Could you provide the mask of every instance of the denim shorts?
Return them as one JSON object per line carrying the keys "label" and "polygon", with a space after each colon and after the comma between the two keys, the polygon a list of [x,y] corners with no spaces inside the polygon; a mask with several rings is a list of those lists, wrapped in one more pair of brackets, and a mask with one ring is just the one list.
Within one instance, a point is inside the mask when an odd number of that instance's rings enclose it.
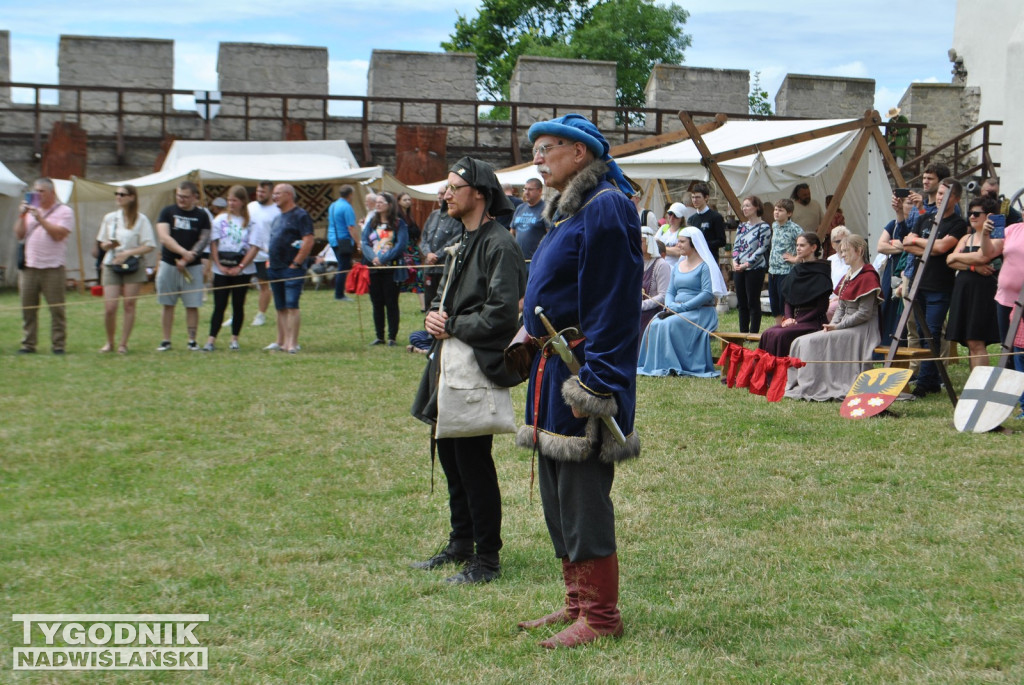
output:
{"label": "denim shorts", "polygon": [[268,273],[275,306],[275,310],[294,309],[299,309],[299,302],[307,272],[303,269],[294,269],[290,268],[278,269],[269,268]]}

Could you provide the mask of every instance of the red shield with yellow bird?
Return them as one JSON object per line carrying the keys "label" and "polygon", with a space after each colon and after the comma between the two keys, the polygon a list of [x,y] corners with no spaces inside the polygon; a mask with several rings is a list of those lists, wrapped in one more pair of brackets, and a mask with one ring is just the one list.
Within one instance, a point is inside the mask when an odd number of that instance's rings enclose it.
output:
{"label": "red shield with yellow bird", "polygon": [[858,419],[866,418],[879,414],[891,405],[907,385],[912,375],[911,370],[892,368],[874,368],[863,372],[857,377],[842,404],[840,414],[843,418]]}

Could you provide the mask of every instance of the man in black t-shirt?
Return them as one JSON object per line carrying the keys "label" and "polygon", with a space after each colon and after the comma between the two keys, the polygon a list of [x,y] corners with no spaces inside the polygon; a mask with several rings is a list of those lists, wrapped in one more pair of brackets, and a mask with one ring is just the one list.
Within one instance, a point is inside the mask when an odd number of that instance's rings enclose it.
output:
{"label": "man in black t-shirt", "polygon": [[161,244],[161,258],[156,278],[157,301],[163,306],[162,317],[163,339],[157,351],[168,351],[171,346],[171,335],[176,303],[180,297],[185,307],[189,350],[199,350],[196,340],[198,321],[198,311],[203,299],[203,277],[200,256],[209,243],[211,225],[209,214],[197,205],[199,194],[197,186],[193,182],[185,181],[178,185],[175,192],[175,204],[164,208],[159,215],[156,226],[158,239]]}
{"label": "man in black t-shirt", "polygon": [[[944,197],[949,194],[949,200],[941,220],[936,220],[937,210],[921,217],[902,241],[903,250],[918,257],[922,256],[932,230],[938,231],[918,286],[917,297],[924,307],[926,325],[931,333],[941,340],[954,284],[955,272],[946,262],[946,255],[955,248],[960,238],[966,234],[967,222],[955,212],[963,191],[961,184],[952,178],[946,178],[941,182],[936,195],[936,206],[941,206]],[[922,362],[913,394],[919,397],[940,391],[940,379],[936,362]],[[927,333],[919,327],[919,333],[922,338],[927,338]]]}
{"label": "man in black t-shirt", "polygon": [[710,208],[707,202],[710,195],[710,188],[706,183],[698,182],[692,186],[691,193],[692,206],[698,211],[687,220],[687,224],[700,230],[704,237],[708,247],[715,260],[714,268],[719,266],[719,250],[726,244],[725,223],[721,214]]}

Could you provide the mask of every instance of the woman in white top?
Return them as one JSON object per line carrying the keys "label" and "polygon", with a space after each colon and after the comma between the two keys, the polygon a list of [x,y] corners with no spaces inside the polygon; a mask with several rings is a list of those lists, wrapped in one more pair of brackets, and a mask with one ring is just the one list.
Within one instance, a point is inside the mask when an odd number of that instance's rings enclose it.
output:
{"label": "woman in white top", "polygon": [[642,293],[643,297],[640,325],[641,335],[655,315],[663,310],[666,295],[672,276],[672,270],[661,256],[659,244],[654,236],[655,232],[652,228],[643,224],[641,228],[644,257],[644,270],[642,280]]}
{"label": "woman in white top", "polygon": [[99,351],[103,353],[113,351],[117,320],[118,300],[123,298],[124,321],[121,340],[117,348],[118,353],[125,354],[135,318],[137,298],[142,285],[148,278],[143,256],[156,248],[155,234],[150,220],[138,211],[138,195],[135,186],[124,184],[115,191],[115,200],[119,209],[104,216],[97,239],[105,253],[101,277],[104,296],[106,343]]}
{"label": "woman in white top", "polygon": [[682,255],[682,250],[678,245],[678,235],[680,230],[685,227],[684,219],[685,215],[685,206],[681,203],[673,203],[667,211],[668,223],[662,226],[656,237],[666,248],[665,262],[671,267],[676,267]]}
{"label": "woman in white top", "polygon": [[[839,225],[831,229],[830,242],[835,252],[826,258],[831,267],[831,277],[834,288],[838,288],[839,284],[849,271],[849,267],[840,253],[839,248],[843,240],[851,234],[845,225]],[[839,298],[834,291],[831,296],[826,316],[830,321],[839,304]]]}
{"label": "woman in white top", "polygon": [[248,194],[244,187],[236,185],[228,189],[227,210],[213,220],[210,244],[210,253],[213,275],[214,310],[211,319],[208,341],[201,349],[207,352],[214,352],[214,343],[222,325],[229,298],[232,304],[232,316],[231,321],[232,335],[229,349],[239,350],[238,337],[244,321],[244,306],[249,284],[256,271],[254,262],[260,248],[250,243],[255,225],[248,212]]}

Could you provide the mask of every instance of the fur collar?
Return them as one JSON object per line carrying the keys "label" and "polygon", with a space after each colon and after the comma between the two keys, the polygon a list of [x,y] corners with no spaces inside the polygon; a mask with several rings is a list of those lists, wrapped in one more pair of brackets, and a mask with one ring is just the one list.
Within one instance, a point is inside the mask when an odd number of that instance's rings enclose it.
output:
{"label": "fur collar", "polygon": [[603,160],[596,160],[580,171],[569,182],[564,191],[549,201],[546,205],[544,215],[550,226],[554,223],[553,218],[558,211],[564,217],[572,216],[580,210],[586,197],[601,183],[608,171],[608,165]]}

